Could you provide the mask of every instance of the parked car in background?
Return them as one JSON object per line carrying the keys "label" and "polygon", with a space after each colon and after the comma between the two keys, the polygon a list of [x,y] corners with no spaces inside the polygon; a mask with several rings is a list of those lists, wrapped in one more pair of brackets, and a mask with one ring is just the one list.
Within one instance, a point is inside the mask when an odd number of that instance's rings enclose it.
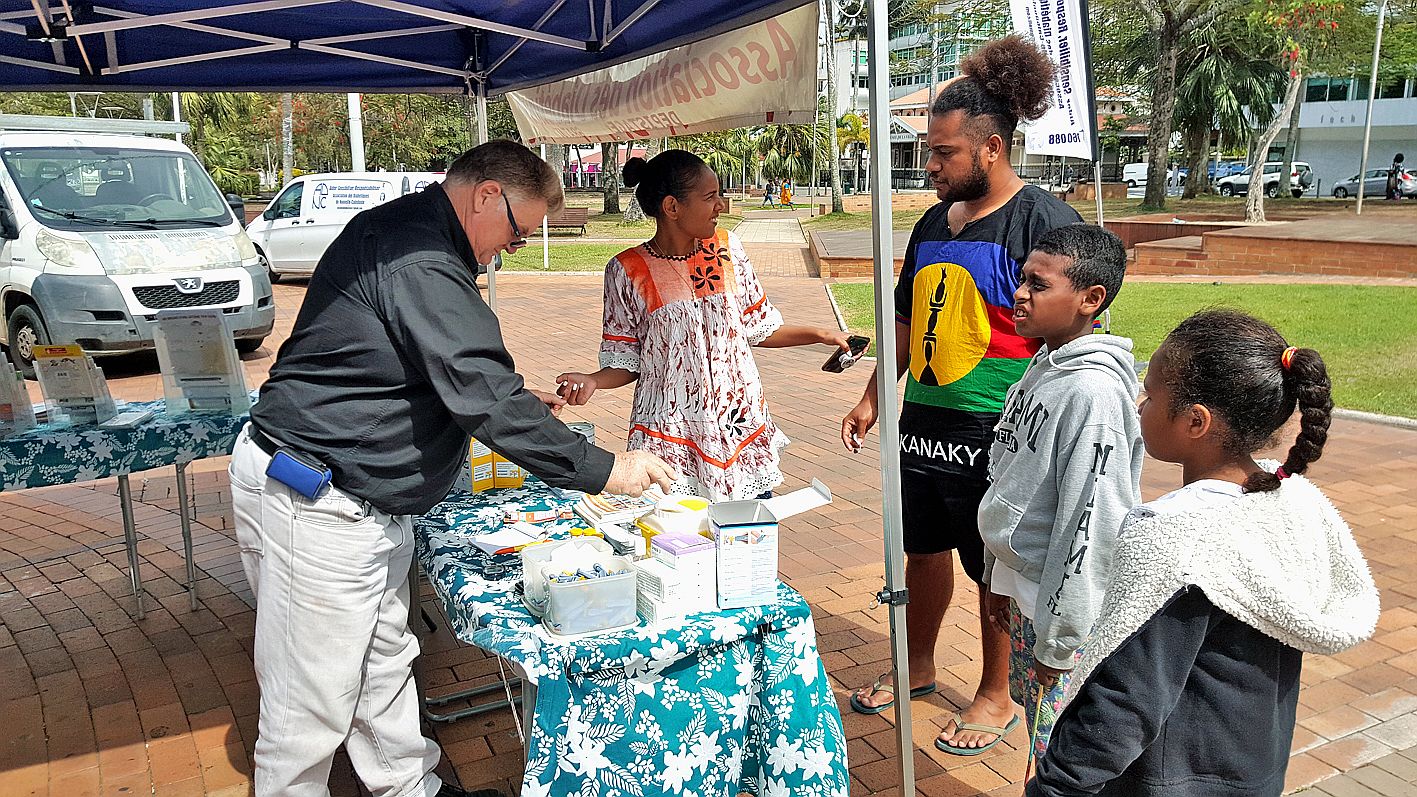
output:
{"label": "parked car in background", "polygon": [[[1222,196],[1243,195],[1249,193],[1253,167],[1247,167],[1239,173],[1217,180],[1217,190]],[[1296,198],[1300,197],[1307,188],[1312,185],[1313,177],[1312,170],[1307,162],[1293,161],[1291,173],[1291,193]],[[1264,191],[1266,196],[1273,198],[1278,196],[1279,175],[1283,167],[1282,162],[1266,162],[1261,165]]]}
{"label": "parked car in background", "polygon": [[[1385,197],[1390,168],[1366,170],[1363,182],[1363,196],[1368,197]],[[1400,171],[1398,188],[1401,196],[1407,198],[1417,198],[1417,177],[1405,169]],[[1335,198],[1357,197],[1359,175],[1355,175],[1335,185],[1332,193]]]}
{"label": "parked car in background", "polygon": [[16,367],[31,376],[35,346],[76,343],[95,357],[153,348],[157,312],[171,308],[215,308],[221,310],[242,352],[255,351],[274,327],[273,294],[263,264],[242,226],[242,197],[222,193],[188,147],[164,136],[189,131],[186,125],[136,120],[0,115],[0,305],[5,319],[0,331]]}
{"label": "parked car in background", "polygon": [[247,232],[266,264],[270,281],[275,282],[285,275],[310,276],[325,251],[356,213],[410,193],[420,191],[443,177],[441,173],[417,172],[307,173],[292,180],[247,227]]}
{"label": "parked car in background", "polygon": [[1124,165],[1123,169],[1122,180],[1130,187],[1146,186],[1147,182],[1147,175],[1148,163],[1132,163]]}

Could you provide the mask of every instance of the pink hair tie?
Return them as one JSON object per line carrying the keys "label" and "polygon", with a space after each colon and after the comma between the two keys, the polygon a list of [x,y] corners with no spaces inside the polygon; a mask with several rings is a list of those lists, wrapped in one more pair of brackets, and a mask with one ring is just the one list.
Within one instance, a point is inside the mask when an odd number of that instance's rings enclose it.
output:
{"label": "pink hair tie", "polygon": [[1288,473],[1283,466],[1280,466],[1275,472],[1276,477],[1281,480],[1288,478],[1291,474]]}

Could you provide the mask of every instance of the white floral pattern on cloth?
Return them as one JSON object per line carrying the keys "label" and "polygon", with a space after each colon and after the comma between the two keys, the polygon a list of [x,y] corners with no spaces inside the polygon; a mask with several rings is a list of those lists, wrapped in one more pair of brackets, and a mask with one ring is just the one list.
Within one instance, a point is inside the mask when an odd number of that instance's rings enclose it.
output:
{"label": "white floral pattern on cloth", "polygon": [[248,414],[191,413],[166,416],[164,400],[147,402],[130,402],[123,409],[156,412],[153,417],[133,428],[106,429],[93,426],[71,426],[66,423],[46,423],[24,433],[0,439],[0,491],[5,491],[90,481],[178,464],[187,464],[198,459],[229,454],[240,430],[248,419]]}
{"label": "white floral pattern on cloth", "polygon": [[686,478],[674,488],[713,500],[750,499],[782,483],[778,453],[789,441],[770,418],[751,348],[783,325],[782,316],[767,298],[738,237],[721,230],[714,239],[701,241],[701,251],[686,262],[653,257],[642,245],[623,252],[610,261],[605,274],[604,328],[599,365],[638,372],[627,447],[650,450],[677,468]]}
{"label": "white floral pattern on cloth", "polygon": [[[812,797],[846,797],[849,789],[845,740],[837,706],[818,655],[810,610],[799,594],[782,584],[774,605],[698,614],[659,631],[645,626],[565,641],[549,635],[521,603],[519,557],[486,555],[466,543],[466,537],[496,528],[507,509],[540,510],[570,507],[581,495],[529,479],[522,488],[496,490],[474,495],[455,493],[417,521],[420,560],[458,638],[518,664],[537,685],[536,704],[521,792],[522,797],[560,795],[610,796],[779,794]],[[563,533],[577,523],[559,520],[554,529]]]}

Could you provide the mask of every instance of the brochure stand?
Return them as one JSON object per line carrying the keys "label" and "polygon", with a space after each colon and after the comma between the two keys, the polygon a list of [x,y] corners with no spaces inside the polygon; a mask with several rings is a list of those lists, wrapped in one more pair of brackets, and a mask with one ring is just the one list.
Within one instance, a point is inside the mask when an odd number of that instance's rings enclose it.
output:
{"label": "brochure stand", "polygon": [[239,357],[236,351],[233,336],[219,309],[192,309],[188,310],[162,310],[157,315],[157,326],[154,336],[162,377],[167,413],[212,412],[239,414],[249,409],[250,401]]}
{"label": "brochure stand", "polygon": [[77,345],[35,346],[35,368],[42,390],[51,407],[51,421],[58,421],[52,414],[59,411],[67,416],[70,423],[77,425],[94,425],[108,421],[117,414],[115,403],[110,394],[102,369]]}
{"label": "brochure stand", "polygon": [[0,438],[28,431],[36,426],[36,417],[22,375],[17,372],[6,355],[0,353]]}

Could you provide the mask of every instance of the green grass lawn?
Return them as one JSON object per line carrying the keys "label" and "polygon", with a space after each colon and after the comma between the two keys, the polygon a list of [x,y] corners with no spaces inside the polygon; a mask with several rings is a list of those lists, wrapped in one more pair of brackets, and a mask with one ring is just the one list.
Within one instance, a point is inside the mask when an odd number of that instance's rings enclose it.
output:
{"label": "green grass lawn", "polygon": [[[1243,215],[1245,198],[1241,197],[1226,198],[1215,196],[1203,196],[1188,200],[1169,197],[1164,212],[1177,213],[1207,213],[1228,212]],[[1350,212],[1354,203],[1319,199],[1306,198],[1302,199],[1267,199],[1265,207],[1268,212],[1282,214],[1298,212]],[[871,213],[833,213],[802,220],[804,229],[811,231],[868,229],[871,225]],[[1121,200],[1104,200],[1103,210],[1107,219],[1138,215],[1156,211],[1143,206],[1140,198]],[[923,214],[923,210],[896,211],[892,216],[892,227],[898,230],[911,229]],[[1089,200],[1069,202],[1087,222],[1096,222],[1096,202]]]}
{"label": "green grass lawn", "polygon": [[[550,248],[550,271],[595,272],[603,271],[610,258],[629,247],[626,243],[580,243],[557,240],[553,237]],[[503,270],[516,271],[543,271],[543,254],[539,239],[533,239],[528,246],[509,256],[503,255]]]}
{"label": "green grass lawn", "polygon": [[[1325,358],[1334,387],[1335,404],[1346,408],[1417,418],[1417,288],[1358,286],[1133,283],[1124,286],[1112,310],[1113,332],[1133,338],[1138,360],[1147,359],[1172,327],[1197,310],[1213,307],[1234,307],[1256,315],[1275,325],[1292,344],[1317,349]],[[873,286],[869,284],[834,284],[830,286],[850,330],[874,336]]]}

